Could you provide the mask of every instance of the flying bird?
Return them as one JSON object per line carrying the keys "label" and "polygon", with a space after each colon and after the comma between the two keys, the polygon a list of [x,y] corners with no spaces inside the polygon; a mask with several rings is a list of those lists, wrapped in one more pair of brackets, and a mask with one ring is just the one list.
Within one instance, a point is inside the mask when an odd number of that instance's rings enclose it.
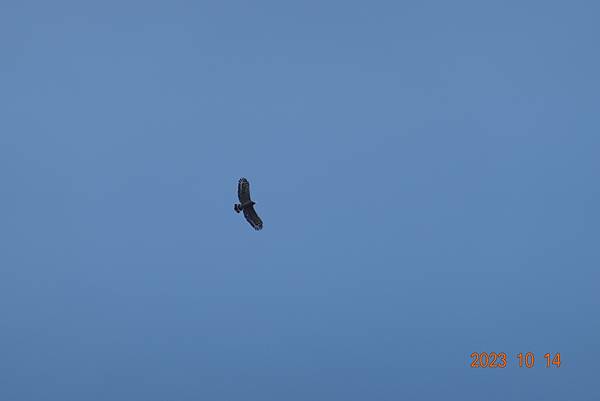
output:
{"label": "flying bird", "polygon": [[238,204],[234,204],[234,209],[236,213],[243,212],[245,218],[255,230],[261,230],[263,227],[263,223],[254,208],[255,202],[252,201],[250,197],[250,185],[248,179],[241,177],[238,183],[238,196],[240,203]]}

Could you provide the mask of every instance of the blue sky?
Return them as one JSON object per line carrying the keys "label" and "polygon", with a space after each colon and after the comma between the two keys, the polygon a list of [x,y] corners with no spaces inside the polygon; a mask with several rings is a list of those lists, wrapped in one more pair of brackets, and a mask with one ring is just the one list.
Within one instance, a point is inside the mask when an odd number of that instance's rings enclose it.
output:
{"label": "blue sky", "polygon": [[[0,12],[0,399],[9,401],[128,400],[482,400],[598,400],[597,372],[600,354],[599,230],[600,68],[598,6],[592,2],[519,1],[320,2],[29,2],[3,1]],[[248,176],[265,229],[257,233],[232,209],[238,177]],[[471,352],[507,352],[506,369],[470,369]],[[535,352],[537,364],[531,369],[517,367],[518,352]],[[562,368],[544,368],[545,352],[562,353]]]}

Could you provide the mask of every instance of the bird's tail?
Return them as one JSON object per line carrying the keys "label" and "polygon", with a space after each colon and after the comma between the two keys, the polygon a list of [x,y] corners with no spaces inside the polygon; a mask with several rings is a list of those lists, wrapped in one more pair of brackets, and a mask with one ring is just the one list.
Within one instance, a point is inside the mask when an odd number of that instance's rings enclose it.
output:
{"label": "bird's tail", "polygon": [[234,204],[234,209],[236,213],[240,213],[241,209],[241,204]]}

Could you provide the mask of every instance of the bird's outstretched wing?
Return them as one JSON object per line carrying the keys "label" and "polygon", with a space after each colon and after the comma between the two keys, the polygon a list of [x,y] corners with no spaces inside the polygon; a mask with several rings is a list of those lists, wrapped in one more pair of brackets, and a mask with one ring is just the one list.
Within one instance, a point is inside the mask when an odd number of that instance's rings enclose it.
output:
{"label": "bird's outstretched wing", "polygon": [[240,178],[240,179],[238,183],[238,197],[241,204],[244,204],[251,201],[250,194],[250,185],[247,179],[245,178]]}
{"label": "bird's outstretched wing", "polygon": [[251,207],[244,208],[243,212],[244,216],[246,219],[255,230],[261,230],[263,227],[263,223],[262,221],[255,210],[253,206],[249,206]]}

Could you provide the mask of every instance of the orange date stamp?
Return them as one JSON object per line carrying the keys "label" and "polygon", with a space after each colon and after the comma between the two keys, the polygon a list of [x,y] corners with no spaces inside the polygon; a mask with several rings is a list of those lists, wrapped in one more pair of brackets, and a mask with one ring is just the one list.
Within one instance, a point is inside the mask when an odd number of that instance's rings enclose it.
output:
{"label": "orange date stamp", "polygon": [[[474,352],[470,354],[471,361],[470,368],[505,368],[510,364],[514,364],[520,368],[534,368],[536,360],[534,353],[530,352],[523,353],[519,353],[513,358],[513,362],[508,362],[509,358],[506,352]],[[561,365],[561,353],[547,353],[543,355],[544,366],[548,368],[554,367],[559,369]]]}

